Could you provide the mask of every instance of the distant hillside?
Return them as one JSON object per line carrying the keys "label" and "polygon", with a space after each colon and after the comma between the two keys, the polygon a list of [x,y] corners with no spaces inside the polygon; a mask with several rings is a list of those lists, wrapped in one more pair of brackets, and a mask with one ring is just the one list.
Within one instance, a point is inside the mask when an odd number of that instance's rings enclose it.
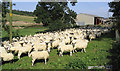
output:
{"label": "distant hillside", "polygon": [[[30,16],[26,16],[22,15],[13,14],[12,20],[15,21],[22,21],[30,23],[35,23],[34,20],[35,17]],[[9,20],[9,12],[7,15],[7,20]]]}
{"label": "distant hillside", "polygon": [[[12,18],[13,22],[12,25],[15,26],[26,26],[39,25],[44,25],[41,23],[35,23],[34,20],[35,17],[29,16],[19,15],[13,14]],[[7,17],[8,22],[5,24],[9,24],[9,14],[8,12]]]}
{"label": "distant hillside", "polygon": [[14,14],[21,15],[30,16],[34,16],[33,13],[33,12],[24,11],[16,10],[12,10],[13,15]]}

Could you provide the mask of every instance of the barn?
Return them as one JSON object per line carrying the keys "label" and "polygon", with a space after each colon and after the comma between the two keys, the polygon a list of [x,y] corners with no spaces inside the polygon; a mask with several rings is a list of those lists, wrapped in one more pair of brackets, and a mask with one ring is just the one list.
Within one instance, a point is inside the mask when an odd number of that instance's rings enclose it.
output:
{"label": "barn", "polygon": [[82,13],[78,14],[76,19],[76,23],[78,26],[87,25],[93,25],[104,24],[104,21],[103,23],[104,18],[102,17],[97,16],[88,14],[87,14]]}

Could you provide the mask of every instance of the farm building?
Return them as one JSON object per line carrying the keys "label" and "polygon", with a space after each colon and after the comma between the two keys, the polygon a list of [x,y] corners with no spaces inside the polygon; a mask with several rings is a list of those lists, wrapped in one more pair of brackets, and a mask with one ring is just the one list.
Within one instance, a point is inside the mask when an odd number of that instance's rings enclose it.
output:
{"label": "farm building", "polygon": [[93,15],[80,13],[80,14],[77,15],[76,24],[80,26],[85,25],[91,25],[104,24],[103,20],[105,19],[102,17],[97,16]]}

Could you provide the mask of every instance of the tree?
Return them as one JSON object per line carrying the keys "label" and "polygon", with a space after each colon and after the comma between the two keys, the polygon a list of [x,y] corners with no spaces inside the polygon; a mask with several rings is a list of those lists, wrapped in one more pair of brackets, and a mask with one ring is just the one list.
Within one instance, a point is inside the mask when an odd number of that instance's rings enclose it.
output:
{"label": "tree", "polygon": [[[70,8],[68,6],[68,2],[67,1],[65,2],[38,2],[37,7],[36,5],[36,10],[34,10],[34,15],[38,17],[34,19],[36,23],[38,23],[42,22],[44,26],[50,26],[52,29],[52,26],[56,24],[61,24],[59,23],[66,25],[75,24],[76,15],[77,15],[74,11],[70,10]],[[73,5],[75,5],[75,2],[70,3]],[[57,22],[58,21],[60,22]]]}
{"label": "tree", "polygon": [[10,27],[10,43],[12,43],[12,0],[10,2],[10,25],[9,23]]}
{"label": "tree", "polygon": [[9,27],[10,26],[6,25],[7,19],[6,20],[6,15],[8,12],[9,2],[2,2],[2,26],[4,30],[8,32],[9,35]]}
{"label": "tree", "polygon": [[115,1],[109,3],[110,10],[108,11],[113,12],[113,17],[116,19],[115,23],[115,27],[116,37],[116,41],[120,41],[120,33],[119,35],[120,27],[120,1],[118,2],[113,2]]}
{"label": "tree", "polygon": [[[9,34],[10,40],[10,44],[12,41],[12,2],[4,2],[4,0],[3,0],[2,5],[2,26],[5,31],[7,31],[7,33]],[[11,11],[10,9],[10,24],[8,25],[5,23],[7,22],[6,15],[9,11],[8,9],[10,6]],[[14,3],[13,5],[15,5]]]}

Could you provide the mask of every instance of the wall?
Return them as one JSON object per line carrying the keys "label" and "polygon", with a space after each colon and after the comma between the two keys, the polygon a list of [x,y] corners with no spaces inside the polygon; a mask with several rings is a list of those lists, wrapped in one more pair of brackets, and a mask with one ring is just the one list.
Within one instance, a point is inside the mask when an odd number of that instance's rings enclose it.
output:
{"label": "wall", "polygon": [[94,16],[91,16],[83,14],[78,14],[80,15],[77,15],[76,23],[79,25],[81,25],[81,22],[83,26],[83,24],[86,25],[94,25]]}

